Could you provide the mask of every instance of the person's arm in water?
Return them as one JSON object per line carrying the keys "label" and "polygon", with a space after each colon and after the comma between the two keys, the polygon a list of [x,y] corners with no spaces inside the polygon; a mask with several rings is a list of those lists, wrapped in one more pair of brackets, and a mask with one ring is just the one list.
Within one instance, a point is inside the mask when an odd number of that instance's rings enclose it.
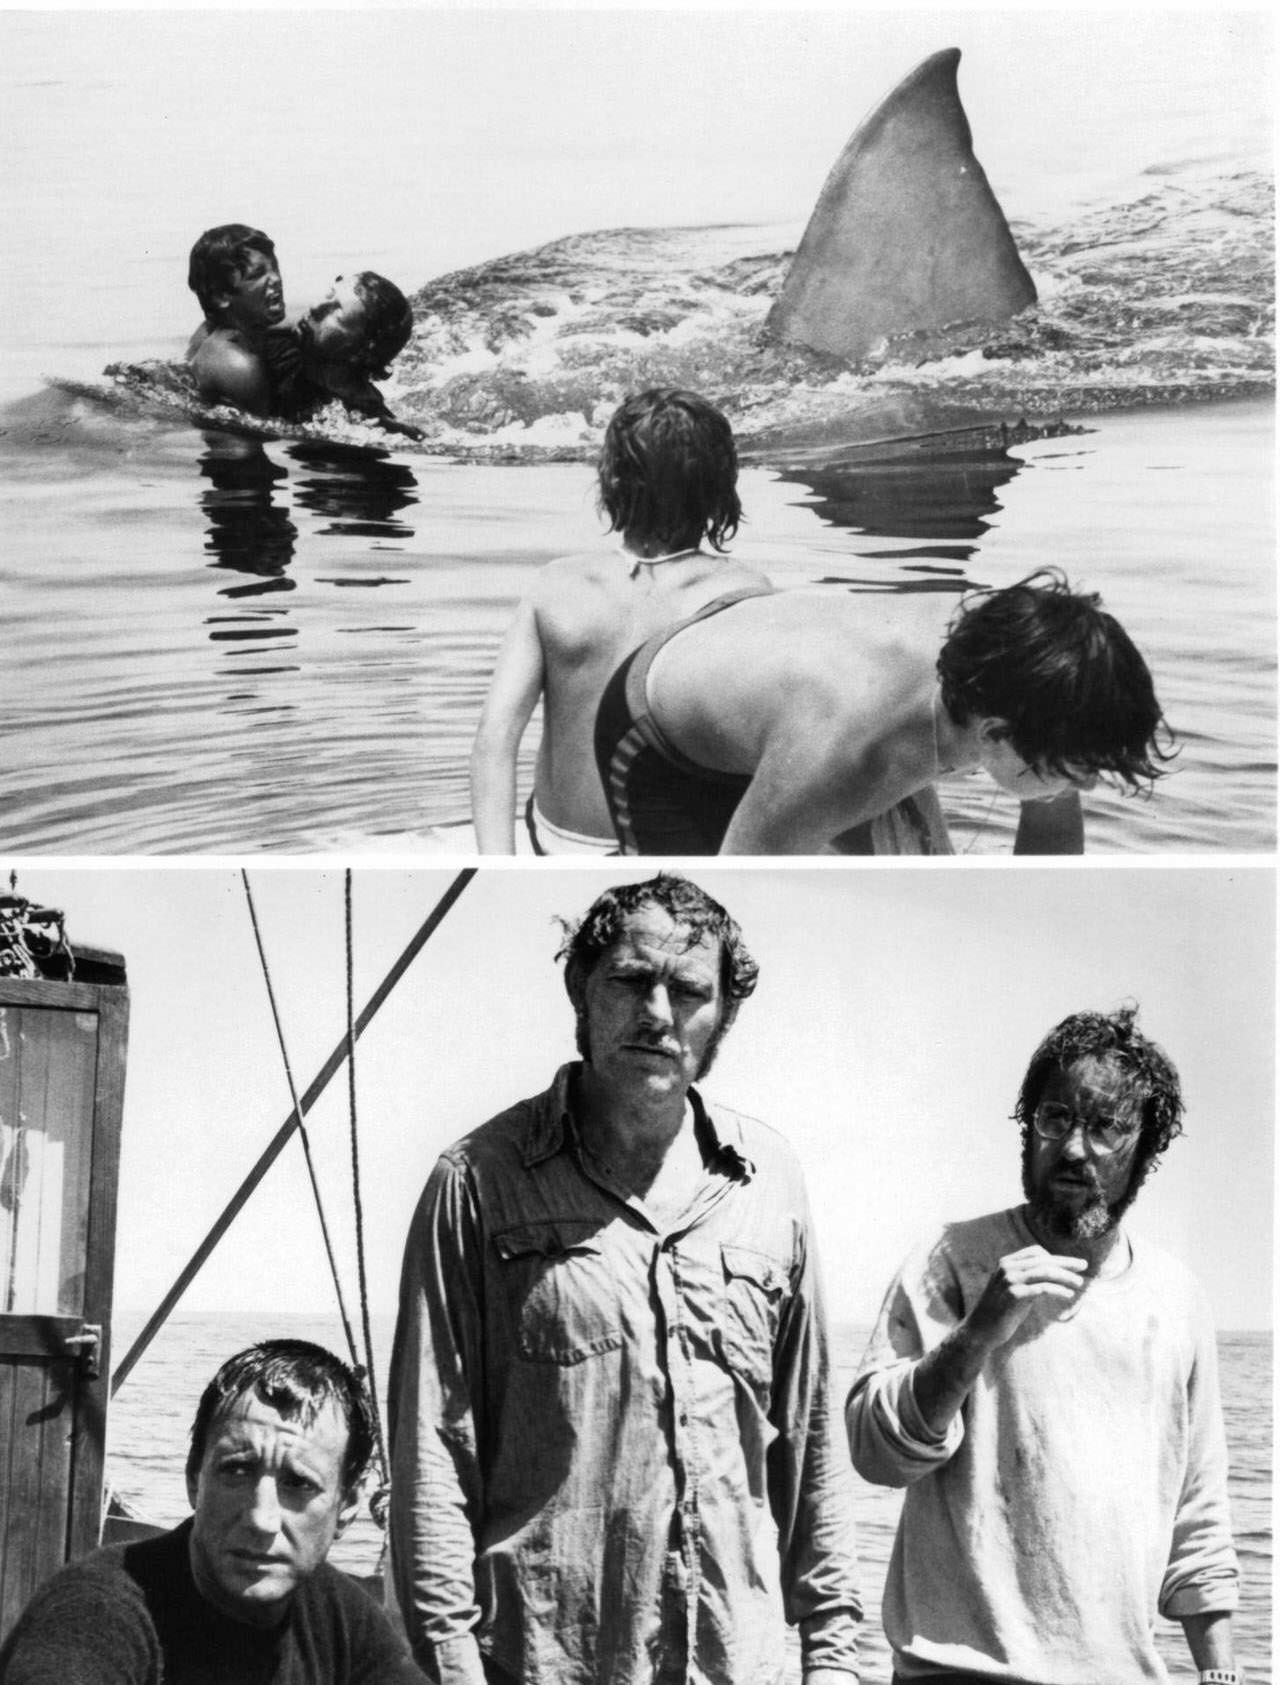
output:
{"label": "person's arm in water", "polygon": [[1022,803],[1013,851],[1015,855],[1067,855],[1084,853],[1084,839],[1082,809],[1078,790],[1070,790],[1051,801],[1032,801]]}
{"label": "person's arm in water", "polygon": [[267,370],[261,358],[241,340],[226,333],[215,333],[208,336],[198,348],[190,363],[200,399],[207,404],[230,404],[252,415],[268,416],[272,409],[272,394]]}
{"label": "person's arm in water", "polygon": [[354,376],[339,377],[326,368],[325,373],[325,384],[347,409],[356,413],[387,431],[400,434],[420,441],[424,436],[423,430],[411,424],[398,420],[390,410],[381,392],[368,377]]}
{"label": "person's arm in water", "polygon": [[500,648],[471,753],[471,795],[479,853],[515,853],[516,764],[520,742],[544,687],[545,667],[534,602],[528,597],[521,602]]}

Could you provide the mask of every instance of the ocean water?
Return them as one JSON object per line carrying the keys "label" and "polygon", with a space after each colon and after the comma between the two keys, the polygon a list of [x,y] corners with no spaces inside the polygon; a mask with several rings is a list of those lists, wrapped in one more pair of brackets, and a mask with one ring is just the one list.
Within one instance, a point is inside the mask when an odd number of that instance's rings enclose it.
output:
{"label": "ocean water", "polygon": [[[266,1326],[260,1318],[205,1315],[171,1317],[118,1394],[108,1419],[108,1482],[131,1510],[159,1524],[174,1525],[188,1513],[183,1477],[189,1427],[202,1385],[227,1355],[254,1340],[286,1333],[343,1349],[341,1326],[335,1319],[283,1317]],[[1256,1685],[1271,1680],[1272,1341],[1268,1333],[1220,1333],[1218,1344],[1230,1462],[1229,1489],[1235,1540],[1242,1568],[1242,1604],[1234,1623],[1237,1652]],[[866,1685],[888,1685],[891,1659],[879,1626],[879,1604],[901,1500],[898,1493],[868,1485],[856,1477],[859,1557],[866,1614],[859,1641]],[[364,1506],[359,1517],[335,1548],[331,1559],[354,1574],[378,1572],[383,1538]],[[869,1329],[839,1324],[833,1331],[833,1361],[840,1394],[852,1383]],[[1179,1625],[1158,1622],[1158,1644],[1173,1681],[1195,1680]],[[386,1317],[373,1319],[376,1371],[384,1381],[394,1323]],[[116,1350],[123,1351],[135,1330],[121,1329]]]}
{"label": "ocean water", "polygon": [[[1101,593],[1147,655],[1181,753],[1152,801],[1088,798],[1091,852],[1267,850],[1275,846],[1272,27],[1261,13],[883,15],[432,12],[361,17],[362,87],[342,76],[345,14],[252,13],[252,51],[235,15],[0,13],[5,311],[0,313],[0,517],[7,621],[0,795],[14,852],[87,854],[419,849],[468,812],[466,758],[499,638],[536,565],[602,541],[589,463],[607,413],[627,388],[668,379],[704,388],[730,412],[744,449],[742,557],[786,584],[935,595],[941,613],[967,583],[1004,584],[1048,564]],[[1040,312],[1004,331],[889,344],[854,372],[762,346],[758,328],[823,176],[857,119],[929,50],[955,42],[976,146],[1037,280]],[[192,325],[184,256],[198,228],[243,214],[275,233],[292,301],[316,297],[334,271],[374,262],[414,292],[419,325],[388,394],[429,433],[424,447],[380,448],[366,429],[327,423],[309,437],[238,440],[197,430],[146,359],[174,359]],[[1009,422],[1066,420],[1086,430],[1008,447],[867,463],[841,452],[879,417],[905,414],[916,431],[941,414]],[[942,791],[961,852],[1008,851],[1013,806],[978,778]],[[665,68],[692,50],[719,67],[694,114]],[[306,104],[281,112],[281,78],[309,90]],[[522,790],[530,778],[536,725],[521,758]]]}

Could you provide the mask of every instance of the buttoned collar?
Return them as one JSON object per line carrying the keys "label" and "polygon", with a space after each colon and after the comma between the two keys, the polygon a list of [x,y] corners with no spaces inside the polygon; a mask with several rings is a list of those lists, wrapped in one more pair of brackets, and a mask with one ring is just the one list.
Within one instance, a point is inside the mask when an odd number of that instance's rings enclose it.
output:
{"label": "buttoned collar", "polygon": [[[523,1152],[523,1163],[528,1170],[581,1140],[572,1098],[583,1062],[572,1061],[560,1067],[549,1089],[533,1101]],[[739,1180],[748,1181],[755,1175],[755,1166],[745,1150],[741,1121],[732,1111],[713,1115],[695,1088],[688,1090],[699,1138],[710,1148],[706,1155],[708,1164]]]}

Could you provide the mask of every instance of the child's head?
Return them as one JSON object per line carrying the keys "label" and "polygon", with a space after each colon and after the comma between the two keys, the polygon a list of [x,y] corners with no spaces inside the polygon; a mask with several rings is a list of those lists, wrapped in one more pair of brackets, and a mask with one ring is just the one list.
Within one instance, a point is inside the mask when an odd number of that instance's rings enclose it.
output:
{"label": "child's head", "polygon": [[956,725],[982,719],[1000,722],[992,735],[1007,739],[1017,756],[1029,766],[1076,778],[1108,773],[1134,790],[1162,775],[1157,763],[1171,758],[1157,744],[1163,720],[1147,664],[1119,623],[1101,607],[1097,594],[1073,592],[1058,569],[1044,569],[1007,588],[976,593],[964,601],[953,618],[937,662],[943,703]]}
{"label": "child's head", "polygon": [[736,532],[742,512],[736,489],[737,459],[731,427],[722,413],[694,392],[657,388],[629,396],[613,415],[607,429],[598,465],[599,505],[610,521],[610,528],[674,551],[693,546],[706,537],[716,551]]}
{"label": "child's head", "polygon": [[254,329],[272,326],[283,320],[285,306],[273,241],[263,232],[242,224],[229,224],[206,230],[192,248],[189,261],[188,284],[196,295],[207,320],[214,325]]}
{"label": "child's head", "polygon": [[338,276],[327,297],[315,306],[298,325],[315,358],[323,363],[335,364],[377,380],[389,376],[390,364],[407,343],[413,329],[413,312],[401,291],[385,277],[368,271],[350,277]]}

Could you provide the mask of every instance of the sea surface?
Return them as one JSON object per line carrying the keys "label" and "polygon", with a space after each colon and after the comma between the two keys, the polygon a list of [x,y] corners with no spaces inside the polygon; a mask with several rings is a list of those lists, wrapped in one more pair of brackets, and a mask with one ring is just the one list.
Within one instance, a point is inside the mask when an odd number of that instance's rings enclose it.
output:
{"label": "sea surface", "polygon": [[[337,1350],[346,1349],[339,1321],[331,1318],[279,1317],[266,1326],[261,1317],[177,1316],[170,1319],[117,1395],[108,1420],[108,1483],[131,1510],[161,1525],[176,1525],[188,1512],[183,1473],[190,1425],[202,1385],[226,1356],[255,1340],[280,1335],[314,1339]],[[1263,1685],[1272,1678],[1272,1341],[1269,1333],[1220,1333],[1218,1344],[1230,1465],[1229,1488],[1234,1534],[1243,1576],[1241,1609],[1235,1619],[1237,1653],[1254,1685]],[[856,1477],[859,1554],[866,1614],[859,1641],[865,1685],[888,1685],[891,1658],[880,1629],[879,1604],[901,1501],[900,1494],[866,1484]],[[354,1574],[367,1575],[379,1571],[383,1537],[363,1505],[360,1515],[334,1549],[332,1560]],[[852,1325],[834,1327],[833,1356],[838,1392],[843,1395],[853,1380],[869,1329]],[[1175,1682],[1194,1680],[1180,1626],[1159,1620],[1157,1644]],[[384,1385],[393,1327],[390,1318],[374,1318],[375,1371]],[[130,1327],[118,1331],[117,1358],[136,1331]],[[798,1685],[798,1652],[793,1652]]]}
{"label": "sea surface", "polygon": [[[1002,585],[1048,565],[1101,594],[1147,656],[1179,753],[1151,801],[1097,793],[1087,800],[1087,847],[1097,853],[1270,850],[1275,844],[1274,322],[1271,27],[1259,14],[889,16],[866,25],[817,14],[785,31],[775,15],[573,14],[374,16],[361,23],[368,84],[353,90],[333,41],[345,14],[254,15],[252,51],[231,15],[0,13],[5,309],[0,315],[0,572],[8,635],[0,694],[0,803],[12,852],[100,854],[430,849],[469,809],[465,763],[500,635],[537,566],[561,553],[603,543],[590,464],[606,418],[623,391],[660,380],[698,386],[728,410],[743,447],[745,523],[734,552],[786,585],[935,597],[940,619],[967,584]],[[857,118],[928,50],[956,40],[976,145],[1039,288],[1040,309],[1004,328],[890,342],[853,370],[768,346],[759,330],[822,179]],[[375,262],[413,293],[418,327],[387,394],[428,436],[400,449],[332,417],[303,436],[239,438],[193,426],[172,384],[193,308],[182,284],[192,230],[235,215],[258,216],[280,242],[291,301],[314,297],[334,270]],[[720,71],[692,143],[656,82],[643,127],[608,126],[628,76],[671,62],[671,30],[694,29]],[[960,852],[1007,852],[1017,816],[981,776],[942,789]],[[852,440],[976,415],[996,433],[870,462],[843,449]],[[275,95],[286,78],[349,114],[341,144],[283,126]],[[209,191],[211,133],[230,85],[245,91]],[[1026,418],[1030,442],[1005,444],[997,428]],[[374,146],[392,122],[401,142],[391,163]],[[521,757],[521,790],[530,778],[536,725]]]}

